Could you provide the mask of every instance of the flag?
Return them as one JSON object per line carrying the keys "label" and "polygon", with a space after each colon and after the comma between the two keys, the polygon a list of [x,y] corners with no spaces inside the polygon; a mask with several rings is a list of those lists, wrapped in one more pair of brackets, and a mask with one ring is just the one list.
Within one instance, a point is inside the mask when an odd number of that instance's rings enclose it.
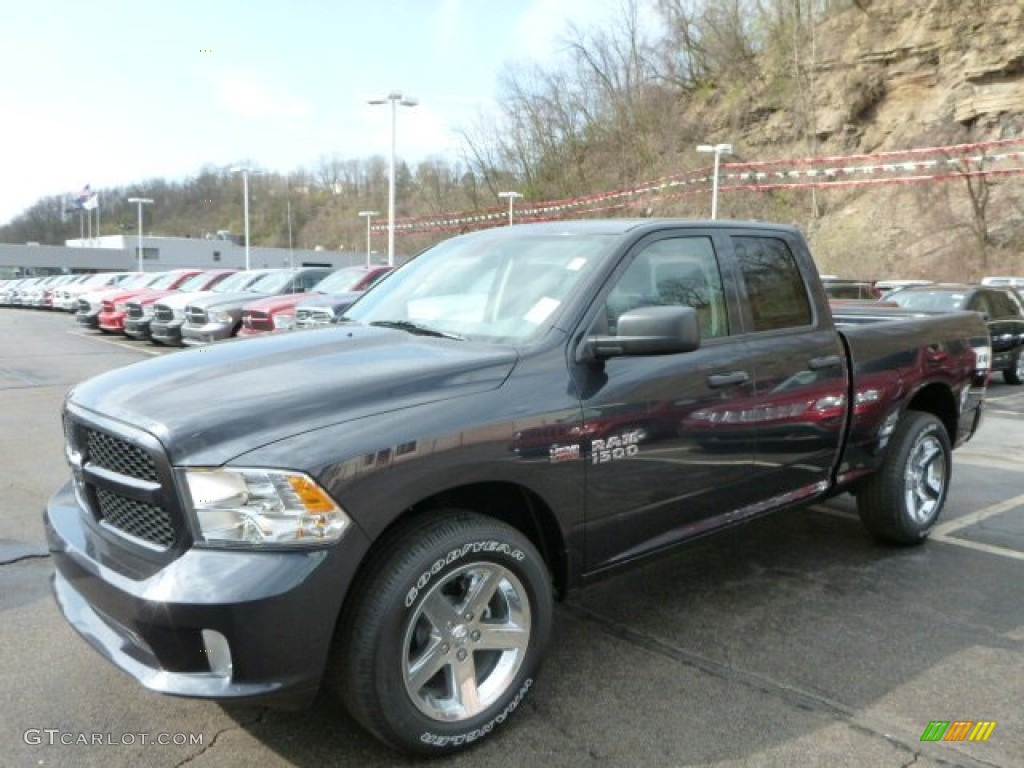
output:
{"label": "flag", "polygon": [[81,207],[85,210],[91,211],[97,208],[99,204],[98,192],[91,192],[89,196],[81,203]]}

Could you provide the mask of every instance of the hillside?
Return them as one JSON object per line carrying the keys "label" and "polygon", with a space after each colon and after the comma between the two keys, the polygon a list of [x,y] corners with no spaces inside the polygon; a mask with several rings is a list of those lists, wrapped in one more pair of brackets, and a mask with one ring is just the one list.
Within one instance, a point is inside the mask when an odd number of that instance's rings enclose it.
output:
{"label": "hillside", "polygon": [[[751,88],[746,95],[751,107],[737,118],[744,124],[737,142],[748,153],[762,157],[843,156],[902,151],[915,148],[1023,140],[990,152],[1024,151],[1024,5],[1017,0],[958,1],[954,0],[874,0],[825,20],[816,31],[817,60],[808,81],[813,88],[814,126],[809,142],[793,142],[792,112],[772,108],[772,96],[764,89]],[[804,200],[808,215],[797,222],[806,228],[824,270],[862,277],[898,275],[969,280],[993,272],[1021,273],[1024,266],[1024,174],[973,178],[948,172],[945,181],[881,185],[868,190],[842,191],[818,190],[819,217],[813,216],[811,200]],[[1024,158],[1019,156],[986,164],[985,170],[1024,170]],[[720,136],[730,133],[729,112],[721,112]],[[967,155],[977,157],[981,150],[973,149]]]}
{"label": "hillside", "polygon": [[[722,159],[719,216],[789,221],[805,229],[823,270],[853,277],[916,277],[970,279],[993,273],[1024,274],[1024,4],[1017,0],[766,0],[759,3],[650,0],[665,22],[662,37],[646,39],[635,21],[635,1],[623,0],[623,23],[609,30],[572,30],[563,69],[513,72],[499,84],[502,108],[490,123],[465,127],[465,156],[457,162],[434,159],[398,168],[398,251],[409,254],[459,231],[505,223],[501,190],[518,190],[520,219],[608,215],[709,216],[709,156],[696,153],[697,143],[731,143],[735,153]],[[387,211],[387,170],[384,158],[350,159],[326,156],[317,168],[251,179],[251,240],[256,245],[365,249],[366,223],[359,210]],[[200,236],[222,229],[242,232],[239,178],[213,166],[180,183],[155,180],[104,193],[103,233],[134,230],[136,210],[125,201],[132,195],[153,197],[152,219],[156,234]],[[79,235],[79,218],[62,219],[63,199],[49,198],[0,230],[0,241],[57,243]],[[375,248],[382,247],[384,220],[374,219]]]}

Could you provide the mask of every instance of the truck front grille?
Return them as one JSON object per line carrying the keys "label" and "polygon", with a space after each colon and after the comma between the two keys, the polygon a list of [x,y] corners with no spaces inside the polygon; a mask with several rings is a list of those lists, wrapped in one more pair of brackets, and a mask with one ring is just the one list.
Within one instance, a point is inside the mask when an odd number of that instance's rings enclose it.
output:
{"label": "truck front grille", "polygon": [[64,424],[67,456],[72,466],[77,496],[90,515],[107,530],[155,550],[166,551],[179,542],[184,531],[182,510],[175,490],[171,468],[158,441],[148,434],[99,419],[94,427],[94,419],[70,407],[65,411]]}
{"label": "truck front grille", "polygon": [[207,315],[204,309],[196,307],[186,307],[186,318],[188,323],[192,325],[205,325],[207,322]]}
{"label": "truck front grille", "polygon": [[127,307],[127,317],[134,319],[141,319],[144,315],[141,304],[135,303],[129,303]]}
{"label": "truck front grille", "polygon": [[90,461],[107,469],[129,477],[155,482],[160,481],[153,458],[137,446],[102,432],[86,429],[87,454]]}
{"label": "truck front grille", "polygon": [[175,542],[175,532],[168,515],[163,509],[108,492],[101,488],[97,488],[97,498],[101,515],[107,524],[130,535],[164,548],[170,547]]}
{"label": "truck front grille", "polygon": [[332,324],[334,321],[334,315],[332,311],[328,309],[313,309],[305,308],[296,310],[295,325],[300,328],[312,327]]}
{"label": "truck front grille", "polygon": [[154,320],[164,323],[171,322],[174,318],[173,310],[168,307],[160,305],[156,305],[154,309]]}
{"label": "truck front grille", "polygon": [[273,323],[268,312],[258,311],[247,311],[243,313],[243,325],[249,329],[259,331],[270,331],[274,330]]}

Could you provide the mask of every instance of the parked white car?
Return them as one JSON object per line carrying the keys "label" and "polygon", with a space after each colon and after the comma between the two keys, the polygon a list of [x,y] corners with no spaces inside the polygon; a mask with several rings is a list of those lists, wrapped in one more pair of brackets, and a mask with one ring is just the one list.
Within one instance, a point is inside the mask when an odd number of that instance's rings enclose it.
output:
{"label": "parked white car", "polygon": [[76,313],[79,309],[78,300],[81,295],[107,287],[117,285],[129,277],[140,273],[134,272],[103,272],[93,274],[83,281],[62,286],[54,292],[53,308]]}
{"label": "parked white car", "polygon": [[1024,289],[1024,277],[1016,276],[987,276],[982,279],[981,284],[987,286],[1010,287],[1020,289]]}

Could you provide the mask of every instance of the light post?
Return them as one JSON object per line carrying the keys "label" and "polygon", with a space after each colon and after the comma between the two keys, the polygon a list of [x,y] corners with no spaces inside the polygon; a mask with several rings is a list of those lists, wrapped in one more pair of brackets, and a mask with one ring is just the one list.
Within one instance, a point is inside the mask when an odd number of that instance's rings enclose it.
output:
{"label": "light post", "polygon": [[133,197],[128,199],[128,203],[137,203],[138,231],[138,270],[144,273],[143,256],[144,251],[143,246],[143,217],[142,206],[146,204],[153,204],[155,200],[148,198],[143,198]]}
{"label": "light post", "polygon": [[372,217],[379,215],[379,211],[359,211],[358,216],[366,218],[366,265],[368,269],[371,265],[370,263],[371,245],[371,223]]}
{"label": "light post", "polygon": [[250,268],[249,203],[248,179],[250,173],[256,173],[247,167],[231,167],[230,173],[241,173],[243,178],[243,207],[244,223],[245,255],[245,270],[249,272]]}
{"label": "light post", "polygon": [[417,99],[397,91],[393,90],[384,97],[368,99],[368,103],[372,105],[381,105],[390,102],[391,106],[391,141],[389,175],[388,225],[388,266],[394,266],[395,204],[396,121],[397,105],[412,107],[418,104]]}
{"label": "light post", "polygon": [[696,150],[702,153],[714,153],[714,159],[713,183],[712,198],[712,207],[711,218],[716,220],[717,214],[717,205],[720,157],[723,154],[733,154],[733,145],[725,142],[713,145],[697,145]]}
{"label": "light post", "polygon": [[508,215],[508,222],[510,227],[513,223],[513,212],[514,200],[517,198],[521,198],[524,196],[520,193],[515,191],[503,191],[498,193],[498,198],[507,198],[509,202]]}

